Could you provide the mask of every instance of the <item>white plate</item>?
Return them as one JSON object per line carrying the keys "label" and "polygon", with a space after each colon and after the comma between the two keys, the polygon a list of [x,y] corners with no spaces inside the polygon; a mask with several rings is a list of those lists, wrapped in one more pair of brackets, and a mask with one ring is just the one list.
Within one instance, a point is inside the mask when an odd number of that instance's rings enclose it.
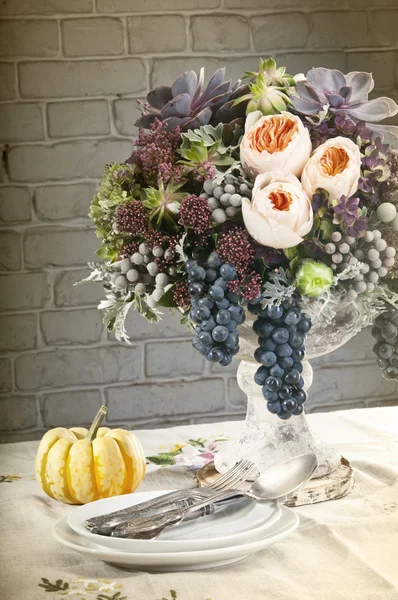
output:
{"label": "white plate", "polygon": [[215,514],[184,523],[177,527],[171,528],[163,532],[158,540],[135,540],[112,537],[94,534],[87,530],[85,526],[85,521],[90,518],[132,506],[166,493],[166,490],[130,494],[101,500],[76,508],[68,515],[67,520],[69,526],[78,534],[99,545],[125,552],[178,552],[196,550],[205,550],[241,544],[251,541],[257,534],[262,535],[271,524],[278,520],[281,514],[281,507],[275,502],[256,503],[247,499],[218,508]]}
{"label": "white plate", "polygon": [[158,572],[196,570],[221,566],[241,560],[259,551],[284,538],[295,530],[299,523],[299,516],[289,508],[282,506],[280,519],[268,528],[267,533],[254,541],[244,544],[216,549],[186,552],[148,553],[128,553],[117,551],[97,545],[73,531],[68,525],[66,515],[54,524],[52,532],[55,539],[65,546],[81,553],[114,565],[135,570],[153,571]]}

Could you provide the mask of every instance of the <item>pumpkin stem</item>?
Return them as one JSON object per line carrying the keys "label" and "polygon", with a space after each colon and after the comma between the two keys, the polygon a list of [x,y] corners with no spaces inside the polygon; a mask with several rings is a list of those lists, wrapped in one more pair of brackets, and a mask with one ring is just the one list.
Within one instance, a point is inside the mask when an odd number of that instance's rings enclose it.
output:
{"label": "pumpkin stem", "polygon": [[107,413],[107,409],[106,406],[101,406],[96,416],[93,421],[91,426],[87,434],[86,439],[90,442],[92,442],[95,438],[102,421]]}

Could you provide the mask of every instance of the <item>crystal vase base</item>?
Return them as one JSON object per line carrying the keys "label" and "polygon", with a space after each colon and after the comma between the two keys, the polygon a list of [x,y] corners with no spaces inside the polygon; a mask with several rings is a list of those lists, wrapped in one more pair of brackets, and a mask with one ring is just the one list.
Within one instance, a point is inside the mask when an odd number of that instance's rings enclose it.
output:
{"label": "crystal vase base", "polygon": [[[318,460],[318,467],[313,477],[301,488],[297,494],[285,503],[289,506],[300,506],[343,497],[352,490],[354,483],[353,471],[348,461],[332,446],[316,438],[309,428],[305,414],[294,416],[286,422],[269,412],[260,387],[254,381],[254,375],[259,365],[252,360],[241,360],[236,377],[238,385],[248,398],[247,414],[243,429],[235,440],[225,442],[215,456],[213,469],[206,467],[198,472],[199,485],[207,485],[217,477],[228,470],[242,458],[254,462],[260,473],[265,471],[270,467],[293,456],[305,453],[316,453]],[[312,370],[309,362],[305,362],[303,374],[306,390],[312,384]]]}

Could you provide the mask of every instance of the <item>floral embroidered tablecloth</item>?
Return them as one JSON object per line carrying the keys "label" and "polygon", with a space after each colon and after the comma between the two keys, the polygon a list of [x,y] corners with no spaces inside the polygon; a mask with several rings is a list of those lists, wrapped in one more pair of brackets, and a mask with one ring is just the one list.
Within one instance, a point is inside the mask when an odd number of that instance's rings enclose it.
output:
{"label": "floral embroidered tablecloth", "polygon": [[[0,445],[0,491],[1,513],[0,542],[0,600],[49,600],[59,598],[97,600],[398,600],[398,407],[346,411],[308,416],[315,432],[326,441],[335,444],[355,467],[356,485],[354,491],[345,499],[298,508],[301,520],[300,528],[289,538],[239,563],[206,571],[152,574],[124,570],[89,558],[63,547],[51,537],[53,522],[74,508],[49,499],[40,489],[33,475],[33,465],[38,442]],[[241,425],[238,421],[138,431],[148,461],[148,472],[139,491],[191,487],[195,481],[195,470],[210,461],[222,440],[236,435]]]}

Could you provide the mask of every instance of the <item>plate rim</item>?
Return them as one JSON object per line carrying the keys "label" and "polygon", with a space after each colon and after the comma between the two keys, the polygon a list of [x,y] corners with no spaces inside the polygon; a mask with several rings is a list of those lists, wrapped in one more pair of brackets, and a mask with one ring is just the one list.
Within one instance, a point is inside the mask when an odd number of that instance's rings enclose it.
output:
{"label": "plate rim", "polygon": [[205,550],[187,551],[178,552],[144,553],[118,551],[93,543],[98,549],[79,545],[64,539],[58,533],[56,529],[65,524],[70,529],[74,535],[81,537],[69,527],[66,514],[55,522],[52,528],[52,536],[61,544],[81,553],[90,555],[109,562],[128,557],[131,562],[136,561],[157,561],[162,562],[165,558],[169,561],[177,561],[181,558],[193,560],[211,558],[217,558],[217,553],[232,554],[237,551],[241,551],[243,555],[247,552],[251,554],[262,549],[265,541],[276,541],[295,531],[300,523],[300,518],[298,513],[287,507],[281,506],[281,519],[285,516],[289,516],[292,522],[284,527],[287,527],[280,532],[245,544]]}
{"label": "plate rim", "polygon": [[[106,544],[104,540],[114,539],[92,533],[88,530],[86,530],[80,525],[74,526],[72,519],[76,510],[72,510],[67,516],[67,522],[69,527],[77,534],[87,539],[98,546],[109,548],[115,550],[115,546]],[[192,546],[205,540],[201,538],[195,538],[187,540],[181,539],[173,540],[161,539],[156,541],[156,543],[161,542],[165,548],[169,546],[168,552],[173,552],[172,546],[181,545],[185,548]],[[267,504],[273,507],[273,513],[268,520],[258,528],[266,528],[275,524],[282,516],[282,505],[276,501],[267,501]],[[235,545],[233,539],[246,532],[239,532],[211,538],[208,541],[216,545],[225,542],[229,545]],[[117,538],[119,543],[127,545],[125,550],[119,549],[119,551],[133,553],[134,551],[127,548],[128,544],[133,541],[138,545],[142,542],[147,543],[149,540],[133,540],[121,538]],[[152,491],[140,492],[127,495],[137,498],[138,494],[149,494],[152,492],[167,492],[170,490],[154,490]],[[255,533],[255,528],[251,528],[250,533]],[[229,543],[232,537],[232,544]],[[180,550],[185,552],[190,550]]]}

